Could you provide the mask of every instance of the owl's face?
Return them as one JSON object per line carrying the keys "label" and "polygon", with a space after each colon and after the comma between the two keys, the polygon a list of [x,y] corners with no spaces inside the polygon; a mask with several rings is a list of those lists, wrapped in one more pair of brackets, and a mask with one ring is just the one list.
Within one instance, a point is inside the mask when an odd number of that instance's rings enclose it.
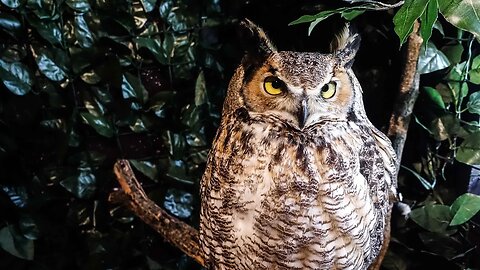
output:
{"label": "owl's face", "polygon": [[253,67],[245,73],[245,83],[241,90],[244,104],[248,111],[256,113],[273,115],[300,129],[323,120],[345,119],[352,104],[353,89],[345,66],[332,54],[288,52],[273,52],[257,67]]}
{"label": "owl's face", "polygon": [[[351,70],[353,59],[359,45],[359,36],[351,34],[348,27],[337,37],[336,42],[339,44],[332,54],[326,54],[306,52],[277,51],[261,29],[247,20],[243,25],[248,33],[247,39],[251,39],[255,43],[247,53],[231,82],[226,102],[228,110],[243,107],[250,113],[273,116],[300,130],[316,123],[326,120],[345,120],[353,110],[354,104],[358,104],[361,90]],[[234,104],[231,109],[229,104]]]}

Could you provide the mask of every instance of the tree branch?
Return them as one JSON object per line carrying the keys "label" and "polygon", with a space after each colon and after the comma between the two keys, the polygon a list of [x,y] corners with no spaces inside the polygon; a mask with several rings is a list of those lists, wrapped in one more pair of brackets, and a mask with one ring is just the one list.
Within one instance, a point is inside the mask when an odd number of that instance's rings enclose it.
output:
{"label": "tree branch", "polygon": [[399,94],[395,103],[389,125],[387,136],[391,139],[393,147],[397,155],[397,174],[400,167],[401,159],[409,125],[414,105],[419,93],[419,81],[420,75],[417,71],[417,64],[423,39],[419,36],[419,22],[415,21],[413,32],[407,40],[406,57],[399,89]]}
{"label": "tree branch", "polygon": [[172,216],[148,198],[140,184],[134,175],[132,168],[127,160],[118,160],[114,166],[114,171],[118,181],[120,183],[122,190],[111,193],[109,199],[110,202],[123,204],[132,211],[141,219],[159,233],[167,241],[195,260],[204,267],[204,256],[199,244],[199,231],[187,224]]}

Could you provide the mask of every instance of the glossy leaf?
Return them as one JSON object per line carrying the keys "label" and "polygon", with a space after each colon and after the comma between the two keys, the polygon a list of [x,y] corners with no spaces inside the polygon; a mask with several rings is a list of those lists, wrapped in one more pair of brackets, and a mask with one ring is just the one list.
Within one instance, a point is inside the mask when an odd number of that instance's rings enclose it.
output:
{"label": "glossy leaf", "polygon": [[89,125],[94,128],[97,133],[103,136],[108,137],[112,137],[114,134],[114,130],[112,124],[105,117],[101,116],[95,116],[89,113],[84,112],[80,113],[80,114],[84,121]]}
{"label": "glossy leaf", "polygon": [[22,23],[14,16],[10,14],[2,12],[1,14],[0,12],[0,28],[4,28],[5,32],[11,35],[16,38],[19,38],[19,36],[22,30]]}
{"label": "glossy leaf", "polygon": [[420,34],[423,39],[424,44],[427,44],[432,34],[433,27],[435,22],[436,22],[438,15],[438,4],[437,0],[429,0],[425,11],[420,18],[421,19],[420,30]]}
{"label": "glossy leaf", "polygon": [[88,198],[92,196],[96,189],[95,182],[96,184],[96,177],[92,172],[90,168],[80,168],[78,174],[67,178],[61,181],[60,184],[67,190],[79,198]]}
{"label": "glossy leaf", "polygon": [[88,25],[85,19],[83,14],[79,14],[75,15],[75,35],[80,47],[85,48],[89,48],[92,46],[93,42],[93,37]]}
{"label": "glossy leaf", "polygon": [[66,0],[65,3],[71,8],[76,11],[84,13],[90,10],[90,5],[88,1],[89,0]]}
{"label": "glossy leaf", "polygon": [[15,9],[19,7],[20,7],[21,3],[21,1],[19,0],[1,0],[1,2],[5,5],[10,8]]}
{"label": "glossy leaf", "polygon": [[467,104],[468,111],[472,113],[480,114],[480,91],[476,91],[478,92],[473,93],[469,96],[469,100]]}
{"label": "glossy leaf", "polygon": [[442,97],[438,91],[434,88],[430,87],[423,87],[424,91],[427,95],[433,104],[440,108],[445,109],[445,105]]}
{"label": "glossy leaf", "polygon": [[171,213],[176,216],[180,218],[187,218],[191,216],[193,209],[192,202],[193,204],[193,197],[190,193],[176,189],[168,189],[165,198],[164,203],[164,207]]}
{"label": "glossy leaf", "polygon": [[34,55],[35,60],[40,71],[48,78],[53,81],[60,81],[64,80],[67,76],[65,72],[58,64],[54,62],[52,54],[46,49],[42,48],[38,48],[34,49],[32,47],[32,51]]}
{"label": "glossy leaf", "polygon": [[33,260],[34,254],[34,244],[33,240],[28,239],[24,237],[11,225],[3,227],[0,231],[0,247],[12,255],[22,259],[29,260]]}
{"label": "glossy leaf", "polygon": [[134,98],[138,101],[145,103],[148,99],[148,93],[141,82],[139,78],[129,73],[125,73],[123,77],[122,88],[122,94],[123,98],[127,99],[130,98]]}
{"label": "glossy leaf", "polygon": [[443,205],[432,204],[434,205],[428,205],[414,209],[410,213],[410,218],[416,223],[423,228],[431,232],[437,232],[441,233],[446,231],[452,218],[450,207]]}
{"label": "glossy leaf", "polygon": [[471,134],[467,137],[465,139],[461,144],[458,149],[456,155],[456,159],[461,162],[471,165],[480,165],[480,132],[476,132],[476,133]]}
{"label": "glossy leaf", "polygon": [[439,5],[439,9],[442,14],[448,22],[461,29],[470,32],[475,35],[478,39],[480,35],[480,1],[470,0],[467,1],[463,0],[438,0]]}
{"label": "glossy leaf", "polygon": [[448,58],[439,50],[436,47],[431,41],[426,45],[426,49],[423,45],[420,52],[417,69],[420,74],[424,74],[429,73],[446,68],[450,65]]}
{"label": "glossy leaf", "polygon": [[393,20],[395,26],[394,29],[398,36],[400,40],[400,44],[404,43],[413,30],[413,26],[415,21],[423,14],[427,7],[429,0],[406,0],[405,2],[397,12],[394,17]]}
{"label": "glossy leaf", "polygon": [[459,225],[464,223],[471,219],[475,215],[480,211],[480,196],[474,194],[466,193],[457,198],[450,208],[453,218],[451,221],[450,226]]}
{"label": "glossy leaf", "polygon": [[40,235],[40,230],[35,220],[30,216],[26,215],[22,215],[19,219],[19,228],[22,235],[26,238],[30,240],[37,240]]}
{"label": "glossy leaf", "polygon": [[0,78],[7,89],[13,93],[17,95],[24,95],[31,91],[31,88],[33,84],[32,76],[31,72],[28,67],[21,63],[20,62],[8,63],[0,59]]}
{"label": "glossy leaf", "polygon": [[138,48],[145,48],[149,50],[153,55],[158,62],[162,64],[166,64],[168,63],[160,41],[159,38],[146,38],[140,37],[142,38],[136,38],[135,41],[137,45]]}
{"label": "glossy leaf", "polygon": [[143,0],[141,1],[144,9],[146,13],[153,11],[153,10],[155,7],[157,0]]}
{"label": "glossy leaf", "polygon": [[143,174],[153,181],[158,181],[158,169],[156,165],[150,161],[145,161],[129,160],[132,165]]}
{"label": "glossy leaf", "polygon": [[29,23],[33,26],[40,36],[46,40],[53,45],[63,46],[63,34],[60,25],[57,21],[43,20],[38,19],[36,16],[27,17]]}

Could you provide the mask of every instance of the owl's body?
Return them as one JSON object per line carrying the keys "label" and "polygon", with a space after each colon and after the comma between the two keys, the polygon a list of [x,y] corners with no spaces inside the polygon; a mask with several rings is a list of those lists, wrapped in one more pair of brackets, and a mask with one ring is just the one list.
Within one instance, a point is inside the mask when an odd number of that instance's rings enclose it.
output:
{"label": "owl's body", "polygon": [[[209,269],[367,269],[376,259],[382,249],[392,203],[390,197],[396,193],[394,155],[387,138],[371,125],[365,115],[361,98],[361,89],[348,63],[337,59],[339,55],[329,54],[285,52],[276,52],[262,32],[252,24],[247,22],[253,32],[258,31],[262,49],[267,52],[260,61],[245,60],[237,70],[230,84],[220,125],[201,185],[202,202],[200,232],[201,243]],[[335,80],[335,91],[331,97],[325,88]]]}

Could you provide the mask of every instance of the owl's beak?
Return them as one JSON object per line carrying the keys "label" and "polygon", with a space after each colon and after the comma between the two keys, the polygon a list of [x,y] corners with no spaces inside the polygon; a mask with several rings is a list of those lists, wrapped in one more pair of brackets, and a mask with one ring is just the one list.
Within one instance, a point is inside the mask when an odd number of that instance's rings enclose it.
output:
{"label": "owl's beak", "polygon": [[308,109],[307,100],[305,99],[303,99],[299,110],[297,113],[298,123],[300,129],[303,129],[305,125],[309,115],[308,114]]}

